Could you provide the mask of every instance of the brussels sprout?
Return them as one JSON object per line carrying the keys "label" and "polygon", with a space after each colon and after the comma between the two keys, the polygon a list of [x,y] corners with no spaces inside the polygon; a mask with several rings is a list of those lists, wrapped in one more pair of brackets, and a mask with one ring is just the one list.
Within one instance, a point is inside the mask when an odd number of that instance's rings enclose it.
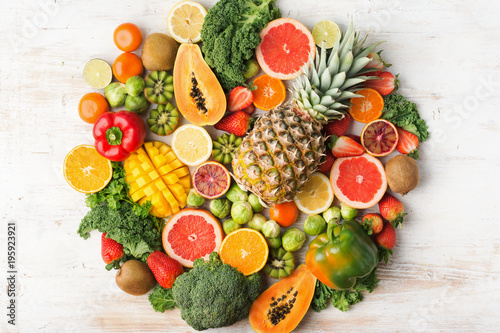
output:
{"label": "brussels sprout", "polygon": [[205,203],[205,198],[204,198],[197,193],[194,189],[191,189],[187,197],[187,205],[191,207],[197,208],[201,206]]}
{"label": "brussels sprout", "polygon": [[351,220],[357,217],[358,213],[358,210],[355,208],[350,207],[342,203],[341,204],[341,214],[343,219],[346,220]]}
{"label": "brussels sprout", "polygon": [[304,226],[303,226],[305,233],[312,236],[321,234],[325,229],[326,227],[326,222],[324,218],[322,216],[318,215],[311,215],[313,216],[308,216],[304,223]]}
{"label": "brussels sprout", "polygon": [[272,220],[267,220],[262,226],[262,227],[261,231],[266,238],[274,238],[279,236],[280,232],[280,226],[276,221]]}
{"label": "brussels sprout", "polygon": [[261,212],[263,209],[263,207],[257,195],[256,195],[252,193],[248,196],[248,201],[250,204],[254,212],[257,213]]}
{"label": "brussels sprout", "polygon": [[226,234],[228,234],[242,227],[241,226],[241,225],[235,222],[233,219],[229,218],[223,222],[223,229]]}
{"label": "brussels sprout", "polygon": [[144,91],[145,87],[145,83],[142,77],[138,75],[137,75],[127,79],[125,86],[126,93],[131,96],[136,97],[138,96]]}
{"label": "brussels sprout", "polygon": [[246,201],[248,198],[248,194],[244,191],[235,183],[234,183],[226,193],[226,195],[227,199],[234,203],[237,201]]}
{"label": "brussels sprout", "polygon": [[297,251],[302,248],[303,245],[306,239],[306,234],[302,231],[300,229],[294,228],[293,228],[286,230],[282,237],[282,245],[285,250],[291,252]]}
{"label": "brussels sprout", "polygon": [[258,231],[261,232],[263,224],[266,222],[266,218],[263,215],[259,214],[254,214],[252,218],[248,223],[248,227],[250,228]]}
{"label": "brussels sprout", "polygon": [[125,107],[127,111],[129,111],[140,114],[144,112],[148,109],[149,105],[149,101],[145,98],[144,94],[140,94],[140,95],[135,97],[131,95],[128,95],[125,100]]}
{"label": "brussels sprout", "polygon": [[223,219],[229,216],[229,215],[231,211],[231,207],[232,203],[228,200],[224,198],[217,198],[219,199],[212,200],[210,203],[210,210],[213,215],[219,218]]}
{"label": "brussels sprout", "polygon": [[253,77],[259,72],[260,68],[258,62],[253,58],[246,60],[244,64],[245,64],[245,70],[243,75],[246,80],[248,80]]}
{"label": "brussels sprout", "polygon": [[279,237],[270,238],[266,238],[266,240],[268,244],[269,247],[272,248],[277,249],[281,247],[282,243],[282,238],[278,236]]}
{"label": "brussels sprout", "polygon": [[323,217],[326,223],[327,221],[327,224],[330,220],[335,219],[340,220],[341,216],[341,211],[339,207],[335,206],[329,208],[324,212],[323,213]]}
{"label": "brussels sprout", "polygon": [[105,88],[105,96],[107,100],[111,107],[116,108],[122,106],[125,102],[127,96],[125,88],[125,85],[122,83],[115,82],[110,84]]}
{"label": "brussels sprout", "polygon": [[231,218],[239,224],[244,224],[248,222],[252,219],[253,215],[253,212],[251,207],[249,203],[245,201],[235,201],[231,208]]}

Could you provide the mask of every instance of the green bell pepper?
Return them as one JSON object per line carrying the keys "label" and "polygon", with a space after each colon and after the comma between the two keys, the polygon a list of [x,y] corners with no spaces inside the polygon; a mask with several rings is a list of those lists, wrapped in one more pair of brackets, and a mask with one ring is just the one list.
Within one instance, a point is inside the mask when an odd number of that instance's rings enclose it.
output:
{"label": "green bell pepper", "polygon": [[345,290],[350,289],[355,285],[357,278],[361,278],[366,276],[378,265],[378,252],[375,244],[363,229],[361,225],[355,220],[345,221],[340,225],[336,222],[339,220],[332,220],[328,225],[327,232],[319,235],[310,243],[308,251],[306,255],[306,264],[313,274],[323,283],[329,287],[334,289]]}

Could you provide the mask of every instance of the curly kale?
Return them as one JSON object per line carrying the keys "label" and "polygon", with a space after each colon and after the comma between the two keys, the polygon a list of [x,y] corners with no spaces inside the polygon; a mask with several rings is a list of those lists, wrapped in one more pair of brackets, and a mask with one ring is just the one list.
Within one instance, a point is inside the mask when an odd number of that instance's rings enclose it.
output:
{"label": "curly kale", "polygon": [[161,287],[163,286],[158,285],[148,297],[148,299],[153,308],[156,312],[160,312],[164,313],[167,310],[173,310],[176,306],[172,293],[172,289],[168,289]]}
{"label": "curly kale", "polygon": [[357,280],[357,281],[353,288],[349,290],[338,290],[330,288],[318,280],[317,280],[314,294],[311,306],[314,311],[319,312],[327,307],[328,301],[331,300],[333,306],[344,312],[348,310],[350,306],[362,301],[364,297],[363,296],[362,291],[368,291],[370,294],[375,289],[379,281],[376,274],[376,267],[370,274],[363,278]]}
{"label": "curly kale", "polygon": [[118,210],[113,208],[107,203],[92,208],[82,220],[77,233],[86,240],[90,236],[89,232],[96,229],[102,233],[106,232],[108,237],[123,245],[126,256],[121,260],[125,261],[131,257],[145,262],[150,253],[160,248],[161,240],[159,230],[160,227],[158,219],[150,215],[144,218],[137,215],[134,211],[134,205],[126,201],[120,203]]}
{"label": "curly kale", "polygon": [[404,129],[416,135],[420,142],[426,141],[429,136],[428,128],[425,122],[425,120],[420,117],[416,104],[408,100],[403,96],[396,93],[393,93],[385,97],[384,103],[385,103],[383,114],[381,118],[388,120],[395,125]]}
{"label": "curly kale", "polygon": [[216,252],[212,252],[207,263],[202,258],[194,261],[194,269],[181,275],[176,279],[172,289],[174,301],[181,310],[181,316],[193,329],[200,330],[229,326],[238,321],[248,316],[251,305],[261,292],[261,276],[255,273],[247,277],[231,266],[222,262]]}
{"label": "curly kale", "polygon": [[205,17],[201,33],[201,38],[203,42],[203,51],[207,64],[212,67],[224,89],[229,90],[246,82],[243,74],[245,70],[244,61],[253,57],[256,48],[261,40],[258,33],[271,21],[281,16],[279,9],[274,4],[276,0],[220,0],[210,9]]}

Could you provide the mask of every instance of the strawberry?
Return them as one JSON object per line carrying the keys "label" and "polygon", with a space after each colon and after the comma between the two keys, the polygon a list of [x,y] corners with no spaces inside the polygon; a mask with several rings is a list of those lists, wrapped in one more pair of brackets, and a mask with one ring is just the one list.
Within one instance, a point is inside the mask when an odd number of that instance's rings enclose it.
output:
{"label": "strawberry", "polygon": [[239,111],[244,109],[251,105],[254,99],[253,93],[249,88],[241,86],[237,86],[231,90],[228,100],[228,112],[234,112]]}
{"label": "strawberry", "polygon": [[[379,53],[372,52],[367,55],[367,57],[371,59],[369,63],[363,68],[368,69],[374,69],[374,71],[369,72],[361,74],[364,76],[375,76],[381,73],[383,69],[384,65],[384,63]],[[387,66],[388,67],[391,65]]]}
{"label": "strawberry", "polygon": [[345,135],[352,118],[349,114],[345,114],[343,118],[331,121],[326,124],[323,128],[323,129],[325,136],[328,136],[335,135],[339,137]]}
{"label": "strawberry", "polygon": [[107,270],[111,270],[113,268],[118,269],[119,267],[120,259],[124,256],[123,245],[118,243],[114,240],[106,237],[106,233],[103,233],[101,237],[101,254],[103,261],[107,264],[106,267]]}
{"label": "strawberry", "polygon": [[172,287],[174,282],[176,278],[184,272],[182,265],[176,260],[170,257],[164,253],[160,251],[154,251],[148,256],[147,263],[149,267],[153,273],[158,283],[164,288],[168,289]]}
{"label": "strawberry", "polygon": [[396,91],[399,83],[398,78],[393,76],[390,72],[383,72],[377,75],[380,79],[369,80],[365,82],[365,87],[374,89],[377,91],[383,96],[389,95],[396,87]]}
{"label": "strawberry", "polygon": [[383,261],[387,263],[389,256],[393,254],[393,249],[395,245],[396,241],[396,235],[395,230],[393,226],[390,222],[386,222],[381,232],[375,236],[375,241],[378,246],[379,252],[379,261]]}
{"label": "strawberry", "polygon": [[333,145],[332,152],[333,156],[337,158],[348,157],[358,156],[362,155],[365,151],[362,145],[358,143],[352,139],[346,136],[342,136],[335,140]]}
{"label": "strawberry", "polygon": [[379,214],[373,213],[369,213],[364,216],[362,220],[362,224],[365,230],[367,231],[368,235],[377,234],[381,232],[383,228],[384,223],[382,218]]}
{"label": "strawberry", "polygon": [[418,149],[419,141],[418,137],[414,134],[401,128],[397,128],[399,137],[397,145],[397,149],[401,154],[405,154],[413,158],[418,159],[419,157],[419,153]]}
{"label": "strawberry", "polygon": [[333,164],[335,160],[335,158],[332,153],[330,149],[327,149],[324,158],[323,162],[319,165],[318,170],[320,172],[324,174],[328,174],[331,170]]}
{"label": "strawberry", "polygon": [[238,111],[234,113],[224,117],[216,124],[214,126],[216,129],[224,131],[235,134],[235,135],[240,137],[245,135],[249,128],[250,122],[250,115],[243,111]]}
{"label": "strawberry", "polygon": [[403,219],[406,214],[404,212],[404,207],[402,203],[397,199],[389,193],[385,193],[382,199],[378,203],[381,216],[386,220],[392,223],[393,227],[396,228],[399,224],[403,223]]}
{"label": "strawberry", "polygon": [[252,104],[249,105],[249,106],[242,110],[243,111],[250,115],[252,115],[255,111],[255,106]]}
{"label": "strawberry", "polygon": [[352,134],[348,134],[344,135],[352,139],[358,143],[361,144],[361,140],[360,136]]}

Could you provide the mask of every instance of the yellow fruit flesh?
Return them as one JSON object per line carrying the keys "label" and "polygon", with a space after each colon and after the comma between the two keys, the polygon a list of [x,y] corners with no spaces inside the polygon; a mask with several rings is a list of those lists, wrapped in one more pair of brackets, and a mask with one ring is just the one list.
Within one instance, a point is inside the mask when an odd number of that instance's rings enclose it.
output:
{"label": "yellow fruit flesh", "polygon": [[151,214],[157,217],[167,217],[185,207],[187,198],[190,188],[190,176],[188,167],[178,160],[176,156],[167,144],[157,141],[145,142],[144,146],[134,153],[125,161],[124,166],[126,173],[126,180],[130,185],[129,194],[132,200],[141,204],[151,200],[152,205]]}

